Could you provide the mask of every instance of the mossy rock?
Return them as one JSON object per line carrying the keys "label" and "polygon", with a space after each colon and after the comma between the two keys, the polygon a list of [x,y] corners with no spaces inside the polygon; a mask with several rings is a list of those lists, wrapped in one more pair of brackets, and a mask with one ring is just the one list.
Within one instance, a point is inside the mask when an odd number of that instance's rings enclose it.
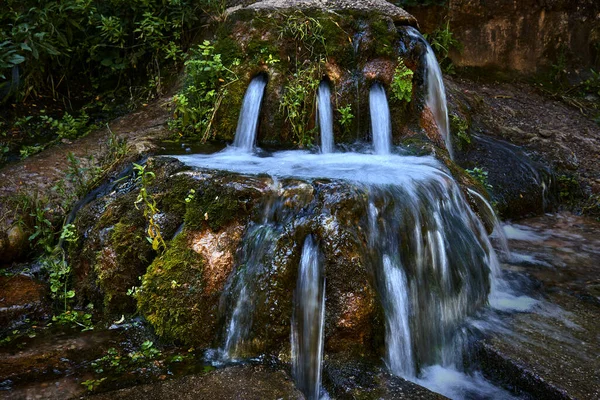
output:
{"label": "mossy rock", "polygon": [[209,346],[214,337],[217,317],[218,296],[206,294],[203,274],[206,261],[201,255],[192,250],[188,238],[188,234],[184,231],[169,243],[167,251],[155,259],[143,277],[140,289],[136,296],[139,311],[153,327],[158,335],[167,340],[180,343],[204,346]]}

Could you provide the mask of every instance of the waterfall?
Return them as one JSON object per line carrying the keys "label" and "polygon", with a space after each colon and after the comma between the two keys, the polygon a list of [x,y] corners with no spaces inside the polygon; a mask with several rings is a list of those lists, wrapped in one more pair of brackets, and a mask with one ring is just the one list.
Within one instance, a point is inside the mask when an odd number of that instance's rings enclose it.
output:
{"label": "waterfall", "polygon": [[374,150],[376,154],[381,155],[390,154],[391,142],[391,120],[389,108],[384,87],[379,83],[374,83],[370,90],[369,99],[372,133]]}
{"label": "waterfall", "polygon": [[[225,312],[227,333],[223,350],[228,359],[255,354],[253,344],[263,346],[273,328],[255,323],[281,317],[271,293],[282,293],[279,277],[296,278],[295,302],[291,302],[293,370],[297,384],[308,398],[318,398],[321,351],[323,345],[324,265],[319,262],[319,251],[311,235],[299,244],[295,233],[326,219],[358,239],[360,258],[371,275],[384,312],[386,353],[385,362],[392,373],[416,382],[433,367],[462,373],[463,338],[457,336],[466,320],[487,302],[495,272],[499,270],[499,262],[482,223],[470,208],[459,186],[444,166],[432,157],[402,156],[391,154],[385,157],[350,152],[321,155],[299,150],[275,152],[267,156],[248,153],[219,153],[208,155],[185,155],[177,157],[185,163],[196,167],[231,171],[246,175],[271,175],[274,179],[295,178],[275,185],[263,198],[264,213],[247,227],[238,256],[236,271],[223,295],[229,305]],[[335,204],[346,194],[353,200],[351,217],[338,218]],[[332,187],[319,183],[320,178],[334,180],[339,183]],[[298,246],[302,246],[300,266],[296,276],[290,271],[297,269]],[[516,298],[504,296],[499,299],[499,307]],[[379,85],[378,95],[385,99]]]}
{"label": "waterfall", "polygon": [[292,350],[292,369],[296,384],[309,400],[319,399],[323,349],[325,286],[318,248],[311,235],[306,237],[302,251],[295,295],[295,307],[292,322],[291,338]]}
{"label": "waterfall", "polygon": [[419,370],[428,365],[440,364],[446,366],[460,364],[453,347],[455,332],[465,318],[486,302],[489,290],[490,266],[498,261],[482,224],[471,210],[455,182],[448,175],[445,179],[435,179],[406,186],[370,186],[369,191],[369,206],[367,231],[369,236],[368,250],[376,277],[377,287],[385,313],[386,323],[386,362],[391,372],[397,375],[414,380]]}
{"label": "waterfall", "polygon": [[259,75],[252,80],[245,93],[238,121],[234,142],[234,147],[247,151],[252,151],[256,140],[257,129],[262,99],[267,81],[265,75]]}
{"label": "waterfall", "polygon": [[329,84],[325,80],[320,83],[318,90],[318,95],[317,100],[319,125],[321,140],[321,153],[332,153],[334,148],[333,127],[333,121],[331,101],[331,96]]}
{"label": "waterfall", "polygon": [[407,31],[410,36],[422,42],[426,45],[425,61],[426,69],[426,80],[428,88],[426,103],[432,112],[437,125],[450,155],[453,160],[453,152],[450,137],[450,129],[445,88],[442,73],[439,64],[433,51],[427,40],[423,37],[419,31],[412,27],[407,27]]}

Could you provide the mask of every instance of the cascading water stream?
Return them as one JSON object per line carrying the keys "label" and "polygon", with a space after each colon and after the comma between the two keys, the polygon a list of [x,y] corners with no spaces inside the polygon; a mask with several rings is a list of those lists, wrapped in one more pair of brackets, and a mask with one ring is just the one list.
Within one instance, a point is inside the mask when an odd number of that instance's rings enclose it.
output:
{"label": "cascading water stream", "polygon": [[295,307],[292,319],[291,337],[292,351],[292,369],[296,384],[309,400],[319,399],[323,350],[325,291],[325,285],[318,247],[310,234],[305,240],[301,256],[295,295]]}
{"label": "cascading water stream", "polygon": [[426,72],[426,78],[428,89],[428,93],[426,101],[427,106],[431,109],[434,118],[442,136],[451,158],[453,160],[453,152],[450,137],[450,129],[445,88],[443,81],[443,76],[437,59],[431,47],[427,41],[418,30],[412,27],[407,27],[408,34],[415,39],[423,42],[426,46],[425,60]]}
{"label": "cascading water stream", "polygon": [[322,81],[318,89],[317,101],[319,125],[321,140],[321,153],[332,153],[334,149],[333,126],[333,115],[332,111],[330,87],[327,81]]}
{"label": "cascading water stream", "polygon": [[263,75],[259,75],[252,80],[245,93],[237,125],[233,146],[244,151],[252,151],[255,145],[260,109],[264,92],[267,82],[267,78]]}
{"label": "cascading water stream", "polygon": [[390,112],[384,87],[379,83],[374,83],[370,90],[369,99],[373,144],[375,153],[379,155],[385,155],[390,154],[391,144],[391,121]]}
{"label": "cascading water stream", "polygon": [[[462,369],[463,337],[458,334],[465,320],[487,302],[494,271],[499,270],[498,261],[482,223],[470,208],[460,188],[445,168],[432,157],[399,156],[390,154],[384,157],[355,153],[332,153],[325,156],[304,151],[275,152],[266,157],[244,152],[226,151],[220,153],[177,157],[183,162],[196,167],[225,170],[248,175],[270,174],[275,182],[264,198],[262,217],[248,225],[237,260],[238,266],[224,294],[226,306],[225,342],[221,353],[226,361],[253,354],[253,345],[264,343],[256,338],[269,334],[255,322],[271,312],[264,304],[273,276],[295,267],[292,249],[281,253],[281,244],[297,240],[289,236],[297,227],[315,218],[334,218],[329,204],[322,204],[312,195],[297,197],[298,189],[288,190],[277,179],[290,177],[303,180],[302,187],[310,187],[312,178],[335,179],[351,192],[358,191],[355,207],[365,220],[351,221],[347,229],[365,237],[361,254],[372,275],[385,314],[386,364],[392,373],[445,393],[435,382],[444,374],[456,375],[463,380],[453,386],[467,385],[469,378]],[[322,272],[315,240],[308,236],[303,246],[297,278],[291,338],[294,376],[298,385],[308,398],[318,398],[323,340],[324,305]]]}

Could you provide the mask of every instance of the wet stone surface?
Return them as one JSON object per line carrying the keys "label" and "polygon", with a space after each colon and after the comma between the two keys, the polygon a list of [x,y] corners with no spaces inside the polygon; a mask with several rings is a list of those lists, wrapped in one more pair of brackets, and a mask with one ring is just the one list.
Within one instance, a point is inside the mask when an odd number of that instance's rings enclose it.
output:
{"label": "wet stone surface", "polygon": [[519,391],[526,391],[535,398],[554,399],[597,399],[600,395],[600,295],[598,291],[600,271],[600,240],[597,234],[600,230],[600,224],[592,219],[566,214],[541,216],[504,227],[513,253],[512,262],[503,267],[516,274],[527,274],[541,290],[542,297],[539,304],[530,312],[517,314],[512,318],[507,330],[484,341],[479,347],[479,355],[483,360],[483,368],[485,372],[498,378]]}
{"label": "wet stone surface", "polygon": [[203,375],[192,375],[179,379],[153,384],[134,387],[88,397],[95,400],[111,400],[115,399],[130,400],[181,400],[246,399],[250,400],[275,399],[304,399],[302,393],[296,389],[291,378],[286,372],[279,370],[273,370],[268,367],[258,366],[234,366]]}

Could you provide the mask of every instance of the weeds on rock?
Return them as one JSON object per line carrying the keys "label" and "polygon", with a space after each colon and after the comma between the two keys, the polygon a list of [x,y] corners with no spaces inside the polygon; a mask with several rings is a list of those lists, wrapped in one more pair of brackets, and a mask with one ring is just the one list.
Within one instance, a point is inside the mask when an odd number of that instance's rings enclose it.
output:
{"label": "weeds on rock", "polygon": [[315,108],[316,94],[317,89],[320,83],[320,63],[316,63],[305,67],[300,67],[296,71],[288,80],[285,86],[280,105],[280,109],[286,116],[286,120],[290,123],[295,142],[301,147],[306,147],[312,145],[314,137],[315,129],[309,129],[312,113]]}
{"label": "weeds on rock", "polygon": [[469,127],[468,121],[464,119],[457,115],[451,114],[450,117],[450,125],[451,131],[458,139],[458,149],[462,150],[466,149],[471,143],[471,137],[468,131]]}
{"label": "weeds on rock", "polygon": [[166,249],[166,245],[160,231],[160,227],[156,221],[156,217],[160,212],[157,206],[156,201],[152,195],[148,192],[148,188],[155,178],[155,174],[150,171],[146,171],[146,166],[139,165],[134,163],[134,169],[137,175],[137,180],[141,186],[139,194],[135,202],[135,206],[139,211],[140,203],[143,208],[144,217],[145,217],[148,224],[147,233],[147,239],[152,245],[153,250],[157,251]]}
{"label": "weeds on rock", "polygon": [[349,135],[353,120],[355,117],[352,111],[352,106],[353,105],[349,104],[343,107],[340,107],[337,109],[341,116],[339,122],[345,135]]}
{"label": "weeds on rock", "polygon": [[489,192],[493,189],[493,186],[489,184],[488,179],[488,171],[483,168],[477,167],[472,168],[474,169],[466,169],[465,171],[475,179]]}
{"label": "weeds on rock", "polygon": [[414,74],[413,71],[406,67],[403,60],[399,58],[390,87],[392,95],[392,99],[394,99],[399,102],[410,102],[412,97],[412,79]]}
{"label": "weeds on rock", "polygon": [[449,74],[455,74],[455,68],[449,57],[449,53],[452,49],[461,50],[463,45],[455,38],[453,33],[450,29],[449,21],[446,21],[445,26],[438,28],[430,34],[425,34],[424,37],[428,40],[438,59],[440,65],[444,73]]}

